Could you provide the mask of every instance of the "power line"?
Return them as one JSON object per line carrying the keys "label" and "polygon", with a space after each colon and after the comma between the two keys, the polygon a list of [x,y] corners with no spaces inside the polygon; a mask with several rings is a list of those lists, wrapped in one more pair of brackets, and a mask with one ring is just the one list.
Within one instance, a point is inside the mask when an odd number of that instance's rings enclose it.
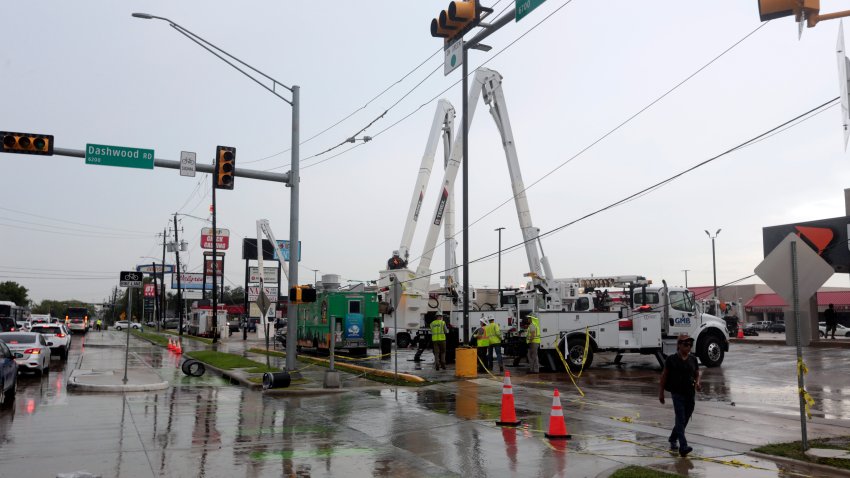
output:
{"label": "power line", "polygon": [[132,230],[115,228],[104,226],[83,223],[65,220],[37,214],[4,207],[0,207],[0,210],[3,210],[19,214],[36,217],[49,220],[92,228],[112,230],[123,232],[143,234],[147,234],[147,232],[143,231]]}

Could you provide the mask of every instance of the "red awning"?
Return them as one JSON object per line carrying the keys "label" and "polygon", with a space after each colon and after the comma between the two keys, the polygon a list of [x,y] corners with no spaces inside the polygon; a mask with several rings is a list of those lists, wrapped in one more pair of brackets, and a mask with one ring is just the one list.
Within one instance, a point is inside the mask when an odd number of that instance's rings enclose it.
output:
{"label": "red awning", "polygon": [[[772,293],[770,294],[757,294],[745,304],[745,310],[752,312],[778,312],[785,308],[791,307],[778,294]],[[826,308],[830,304],[834,304],[835,310],[850,310],[850,291],[823,291],[817,293],[818,308]]]}

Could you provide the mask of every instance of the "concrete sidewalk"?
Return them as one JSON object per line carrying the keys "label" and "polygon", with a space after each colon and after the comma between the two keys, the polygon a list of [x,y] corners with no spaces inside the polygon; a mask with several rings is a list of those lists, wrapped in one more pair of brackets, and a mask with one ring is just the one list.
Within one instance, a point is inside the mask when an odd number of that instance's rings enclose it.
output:
{"label": "concrete sidewalk", "polygon": [[[129,357],[125,383],[124,368],[115,368],[115,364],[123,364],[125,359],[125,349],[127,345],[126,331],[109,331],[89,332],[81,339],[83,352],[79,361],[68,380],[68,387],[77,391],[102,392],[129,392],[162,390],[168,388],[169,382],[165,381],[148,365],[140,362],[134,357]],[[130,347],[138,346],[136,337],[130,337]]]}

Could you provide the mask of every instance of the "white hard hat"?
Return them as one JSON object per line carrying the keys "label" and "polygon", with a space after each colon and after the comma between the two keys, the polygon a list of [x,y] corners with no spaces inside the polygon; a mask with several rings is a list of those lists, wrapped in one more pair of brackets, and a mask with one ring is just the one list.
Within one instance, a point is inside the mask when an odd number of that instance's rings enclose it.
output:
{"label": "white hard hat", "polygon": [[399,251],[398,250],[394,250],[393,253],[394,257],[395,256],[399,255]]}

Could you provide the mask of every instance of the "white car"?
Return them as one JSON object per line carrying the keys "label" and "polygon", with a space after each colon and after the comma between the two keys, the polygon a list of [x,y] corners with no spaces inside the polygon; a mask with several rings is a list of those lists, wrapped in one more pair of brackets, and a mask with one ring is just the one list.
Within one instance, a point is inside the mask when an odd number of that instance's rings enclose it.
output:
{"label": "white car", "polygon": [[0,339],[6,344],[13,354],[20,371],[32,371],[42,375],[46,374],[49,370],[51,354],[50,349],[52,342],[48,342],[42,334],[31,332],[5,332],[0,334]]}
{"label": "white car", "polygon": [[52,342],[51,349],[51,354],[59,356],[61,360],[66,360],[71,346],[71,336],[64,325],[56,324],[34,324],[30,331],[44,335],[48,342]]}
{"label": "white car", "polygon": [[[128,327],[128,320],[123,320],[115,322],[114,326],[116,330],[120,331]],[[142,330],[142,324],[135,322],[129,323],[129,325],[133,329]]]}
{"label": "white car", "polygon": [[[837,324],[835,334],[837,336],[850,337],[850,329],[840,324]],[[819,334],[821,338],[826,338],[826,322],[819,322]],[[832,336],[832,333],[829,334]]]}

